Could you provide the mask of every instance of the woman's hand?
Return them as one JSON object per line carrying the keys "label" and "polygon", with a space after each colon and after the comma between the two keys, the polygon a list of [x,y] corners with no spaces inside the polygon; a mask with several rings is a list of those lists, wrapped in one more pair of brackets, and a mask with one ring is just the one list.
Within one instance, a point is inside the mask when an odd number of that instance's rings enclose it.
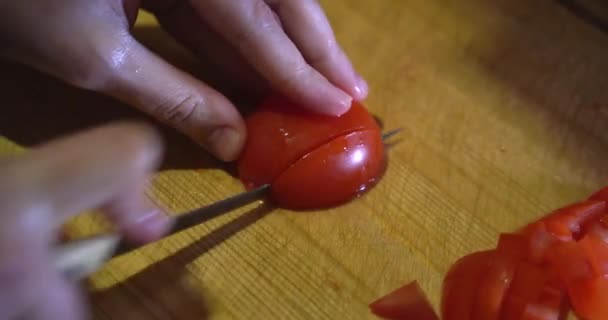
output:
{"label": "woman's hand", "polygon": [[[0,52],[6,57],[19,61],[60,78],[76,86],[107,94],[135,107],[178,129],[205,147],[216,157],[225,161],[232,161],[240,154],[246,137],[245,127],[242,118],[232,103],[215,89],[169,64],[136,41],[129,32],[141,3],[137,0],[23,0],[0,2]],[[268,83],[271,88],[298,102],[305,108],[333,115],[339,115],[347,111],[353,99],[361,100],[367,95],[367,84],[355,72],[350,62],[337,43],[323,11],[315,0],[142,0],[141,5],[155,14],[163,26],[178,40],[200,56],[206,56],[220,66],[235,82]]]}
{"label": "woman's hand", "polygon": [[69,217],[91,209],[101,209],[123,235],[134,242],[144,243],[162,236],[170,226],[168,217],[146,203],[142,192],[149,174],[156,168],[161,156],[162,146],[158,135],[148,127],[139,124],[117,123],[53,141],[20,155],[0,159],[0,319],[61,319],[68,320],[85,319],[87,314],[82,298],[75,289],[52,264],[51,246],[56,239],[60,227]]}

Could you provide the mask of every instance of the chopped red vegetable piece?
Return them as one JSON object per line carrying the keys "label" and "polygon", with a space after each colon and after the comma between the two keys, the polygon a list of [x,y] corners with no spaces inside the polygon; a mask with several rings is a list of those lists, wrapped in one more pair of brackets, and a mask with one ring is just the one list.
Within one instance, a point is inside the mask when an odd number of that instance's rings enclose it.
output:
{"label": "chopped red vegetable piece", "polygon": [[546,286],[542,292],[538,299],[532,301],[525,307],[524,312],[520,320],[559,320],[564,319],[568,312],[567,298],[565,300],[565,292],[550,286]]}
{"label": "chopped red vegetable piece", "polygon": [[502,315],[501,319],[506,320],[520,320],[531,301],[537,301],[543,292],[548,281],[548,276],[543,268],[537,265],[524,261],[518,265],[510,288],[504,302]]}
{"label": "chopped red vegetable piece", "polygon": [[604,320],[608,319],[608,277],[596,277],[596,278],[584,280],[571,285],[569,288],[569,296],[575,312],[581,319],[590,320]]}
{"label": "chopped red vegetable piece", "polygon": [[588,198],[590,200],[595,200],[608,201],[608,186],[607,186],[597,191]]}
{"label": "chopped red vegetable piece", "polygon": [[528,238],[528,260],[541,265],[545,260],[546,254],[550,247],[551,247],[560,241],[559,239],[547,230],[544,222],[541,221],[528,225],[521,233]]}
{"label": "chopped red vegetable piece", "polygon": [[456,320],[471,319],[473,312],[474,302],[480,284],[478,278],[486,272],[494,255],[494,251],[479,251],[461,258],[453,265],[447,273],[444,279],[441,307],[442,320]]}
{"label": "chopped red vegetable piece", "polygon": [[598,237],[594,235],[586,235],[578,242],[591,267],[593,271],[595,276],[601,276],[608,275],[608,244]]}
{"label": "chopped red vegetable piece", "polygon": [[608,241],[608,214],[604,213],[596,219],[593,220],[583,226],[582,235],[593,235],[598,237],[604,241]]}
{"label": "chopped red vegetable piece", "polygon": [[605,201],[593,200],[582,201],[556,210],[543,219],[549,232],[552,233],[560,239],[566,241],[571,241],[580,237],[581,230],[583,225],[604,213],[606,208],[606,204]]}
{"label": "chopped red vegetable piece", "polygon": [[416,281],[414,281],[402,287],[371,303],[370,307],[373,313],[385,319],[398,320],[440,320],[437,316],[424,293],[421,289]]}
{"label": "chopped red vegetable piece", "polygon": [[498,245],[485,273],[478,275],[480,284],[475,301],[475,306],[472,319],[481,320],[498,320],[501,313],[501,308],[507,292],[514,276],[517,267],[527,256],[526,248],[527,244],[526,238],[520,235],[514,234],[501,234]]}
{"label": "chopped red vegetable piece", "polygon": [[547,257],[549,265],[552,268],[556,271],[562,283],[563,283],[567,286],[572,283],[583,280],[589,279],[594,276],[593,271],[582,248],[578,242],[562,242],[553,247],[548,253]]}

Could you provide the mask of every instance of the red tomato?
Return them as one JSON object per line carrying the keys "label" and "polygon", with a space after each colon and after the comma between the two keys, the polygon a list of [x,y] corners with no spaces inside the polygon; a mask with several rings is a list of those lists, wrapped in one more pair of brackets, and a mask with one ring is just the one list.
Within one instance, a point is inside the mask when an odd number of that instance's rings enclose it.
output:
{"label": "red tomato", "polygon": [[494,251],[480,251],[466,256],[458,260],[449,270],[444,278],[441,305],[441,314],[443,320],[468,320],[472,319],[474,304],[480,283],[479,278],[485,274],[494,255]]}
{"label": "red tomato", "polygon": [[351,133],[343,137],[333,140],[313,151],[296,162],[275,180],[272,190],[272,198],[292,209],[306,209],[316,207],[328,207],[338,205],[372,185],[384,167],[384,163],[378,160],[383,152],[383,145],[376,131],[367,130]]}
{"label": "red tomato", "polygon": [[518,266],[513,279],[504,303],[502,315],[501,319],[506,320],[520,320],[524,311],[531,302],[539,299],[548,281],[548,277],[544,269],[537,265],[527,262],[521,262]]}
{"label": "red tomato", "polygon": [[569,289],[569,294],[572,305],[575,312],[581,319],[590,320],[603,320],[608,319],[608,277],[596,277],[596,278],[584,280],[571,285]]}
{"label": "red tomato", "polygon": [[593,235],[606,242],[608,242],[608,214],[604,213],[596,219],[593,220],[583,226],[582,235]]}
{"label": "red tomato", "polygon": [[276,203],[284,207],[302,209],[320,208],[339,204],[361,193],[363,189],[370,186],[383,173],[385,161],[384,148],[379,127],[374,119],[362,105],[354,103],[348,112],[339,117],[334,117],[306,112],[295,104],[277,96],[273,96],[263,102],[256,111],[246,118],[248,137],[244,150],[237,164],[238,176],[248,188],[270,183],[272,198]]}
{"label": "red tomato", "polygon": [[400,320],[439,320],[428,300],[416,281],[414,281],[402,287],[371,303],[370,307],[373,313],[385,319]]}

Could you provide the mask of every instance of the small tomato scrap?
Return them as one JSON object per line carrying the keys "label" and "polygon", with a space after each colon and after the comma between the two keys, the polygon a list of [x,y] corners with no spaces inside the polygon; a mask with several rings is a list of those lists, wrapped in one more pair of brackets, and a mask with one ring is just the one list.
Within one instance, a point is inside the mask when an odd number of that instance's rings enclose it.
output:
{"label": "small tomato scrap", "polygon": [[428,300],[416,281],[413,281],[381,298],[370,304],[371,310],[376,314],[386,319],[397,320],[405,320],[409,319],[424,320],[439,320]]}

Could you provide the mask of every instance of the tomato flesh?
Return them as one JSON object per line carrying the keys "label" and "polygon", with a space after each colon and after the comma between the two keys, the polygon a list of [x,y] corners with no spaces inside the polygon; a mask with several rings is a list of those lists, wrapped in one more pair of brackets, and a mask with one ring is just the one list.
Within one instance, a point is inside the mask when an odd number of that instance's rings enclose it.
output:
{"label": "tomato flesh", "polygon": [[576,313],[581,319],[592,320],[603,320],[608,319],[608,277],[597,277],[579,282],[570,286],[569,291],[570,299]]}
{"label": "tomato flesh", "polygon": [[423,320],[440,320],[437,316],[425,295],[419,286],[417,282],[414,281],[384,296],[370,304],[370,308],[374,314],[386,319],[399,320],[406,320],[410,319]]}
{"label": "tomato flesh", "polygon": [[309,113],[293,103],[278,96],[273,96],[264,101],[246,120],[248,138],[243,152],[237,163],[238,176],[248,189],[264,184],[271,184],[271,200],[284,208],[301,210],[326,208],[344,203],[371,187],[383,173],[385,166],[384,146],[379,126],[375,120],[361,104],[354,102],[348,112],[338,117]]}
{"label": "tomato flesh", "polygon": [[543,291],[548,280],[546,274],[542,268],[534,264],[527,262],[523,262],[518,265],[514,275],[512,283],[505,300],[502,313],[504,316],[500,319],[509,320],[519,320],[523,315],[530,302],[539,299]]}

